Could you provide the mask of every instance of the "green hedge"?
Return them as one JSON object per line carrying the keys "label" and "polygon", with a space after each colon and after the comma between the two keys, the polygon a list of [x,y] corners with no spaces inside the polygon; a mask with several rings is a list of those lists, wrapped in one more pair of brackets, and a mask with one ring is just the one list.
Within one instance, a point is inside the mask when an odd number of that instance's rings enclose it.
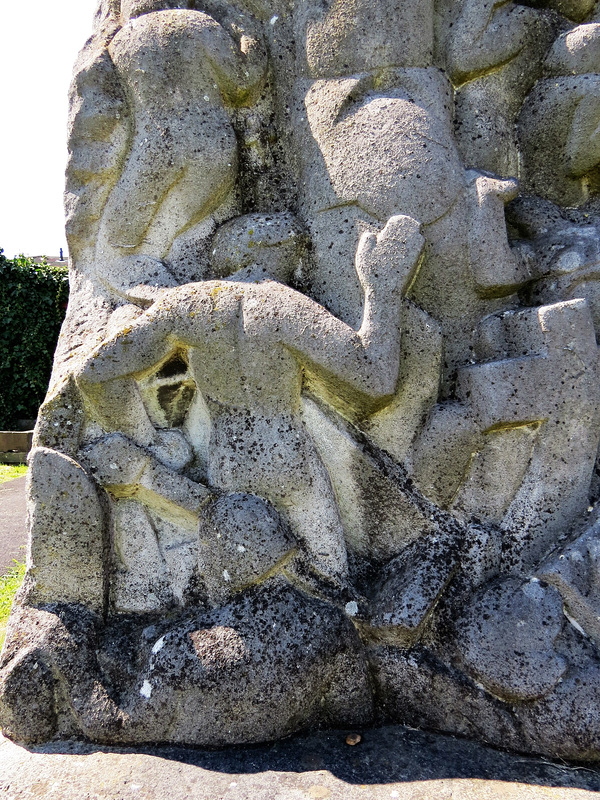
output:
{"label": "green hedge", "polygon": [[65,315],[68,297],[68,273],[66,267],[35,263],[29,258],[21,256],[11,260],[6,258],[0,248],[0,430],[14,429],[19,419],[34,419],[46,393],[51,371],[53,356],[61,325]]}

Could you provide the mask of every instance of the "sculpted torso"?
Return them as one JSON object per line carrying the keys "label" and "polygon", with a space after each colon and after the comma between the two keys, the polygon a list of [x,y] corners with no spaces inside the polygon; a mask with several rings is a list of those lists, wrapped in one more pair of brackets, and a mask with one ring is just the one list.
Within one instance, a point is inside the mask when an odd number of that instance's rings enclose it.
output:
{"label": "sculpted torso", "polygon": [[[238,168],[237,143],[227,107],[244,102],[252,88],[262,79],[265,59],[255,40],[243,36],[239,43],[213,18],[200,11],[175,9],[152,12],[133,19],[114,36],[108,49],[126,92],[133,122],[133,135],[124,169],[108,200],[103,216],[97,249],[106,282],[118,289],[123,275],[136,269],[138,282],[172,286],[173,281],[161,260],[166,258],[174,239],[224,206],[234,204],[233,193]],[[133,259],[123,263],[124,258],[141,255],[136,268]]]}
{"label": "sculpted torso", "polygon": [[[284,246],[254,247],[255,216],[231,223],[230,237],[221,235],[226,247],[238,237],[248,241],[247,252],[257,254],[250,265],[226,280],[189,284],[169,290],[139,318],[92,354],[78,380],[107,432],[121,430],[141,446],[151,445],[156,434],[137,391],[135,379],[157,369],[177,351],[185,351],[195,383],[208,405],[211,426],[207,462],[208,482],[222,491],[249,491],[269,499],[285,516],[298,540],[309,550],[311,568],[331,580],[345,579],[347,570],[344,536],[329,479],[299,416],[304,368],[313,370],[340,393],[350,392],[360,407],[389,401],[397,382],[400,351],[400,305],[402,292],[416,269],[423,242],[416,222],[408,217],[393,217],[378,237],[366,233],[357,252],[356,268],[365,290],[365,307],[361,329],[355,331],[305,295],[268,278],[269,268],[279,269],[289,276],[295,267],[292,252]],[[275,222],[284,232],[290,227],[285,214]],[[230,247],[235,258],[236,244]]]}

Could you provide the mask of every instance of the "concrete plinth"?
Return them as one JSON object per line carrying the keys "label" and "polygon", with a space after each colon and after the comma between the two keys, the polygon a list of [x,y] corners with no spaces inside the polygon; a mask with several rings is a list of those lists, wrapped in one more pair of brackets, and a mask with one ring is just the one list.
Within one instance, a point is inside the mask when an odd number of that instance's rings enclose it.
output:
{"label": "concrete plinth", "polygon": [[78,742],[57,742],[41,747],[26,749],[0,737],[0,796],[6,800],[37,798],[68,800],[124,800],[131,797],[141,800],[286,800],[388,800],[554,800],[590,800],[600,789],[600,772],[594,768],[566,766],[543,760],[504,753],[464,740],[391,726],[362,732],[362,741],[354,747],[346,744],[347,731],[321,732],[289,739],[270,745],[215,751],[180,748],[111,749]]}

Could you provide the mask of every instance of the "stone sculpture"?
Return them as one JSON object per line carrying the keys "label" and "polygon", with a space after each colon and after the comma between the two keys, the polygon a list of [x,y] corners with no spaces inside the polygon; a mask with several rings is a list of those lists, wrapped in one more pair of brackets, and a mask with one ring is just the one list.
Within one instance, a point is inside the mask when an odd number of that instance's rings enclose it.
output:
{"label": "stone sculpture", "polygon": [[361,0],[269,4],[261,0],[101,0],[92,37],[81,51],[72,84],[66,200],[72,290],[49,391],[38,419],[30,468],[28,571],[14,607],[0,664],[0,723],[6,735],[30,742],[77,735],[102,743],[170,742],[212,746],[267,741],[314,725],[359,726],[390,721],[478,738],[505,747],[567,759],[600,760],[600,465],[600,378],[598,374],[600,182],[600,7],[592,0],[533,2]]}

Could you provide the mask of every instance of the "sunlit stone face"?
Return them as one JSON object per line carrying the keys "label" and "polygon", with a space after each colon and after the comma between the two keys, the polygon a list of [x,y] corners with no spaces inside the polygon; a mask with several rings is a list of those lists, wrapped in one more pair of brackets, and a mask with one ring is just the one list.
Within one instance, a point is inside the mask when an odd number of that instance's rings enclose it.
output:
{"label": "sunlit stone face", "polygon": [[27,572],[0,656],[0,729],[25,744],[82,737],[103,745],[181,744],[215,747],[265,742],[324,725],[357,731],[378,720],[479,738],[489,744],[561,760],[600,761],[600,372],[600,6],[591,0],[100,0],[93,34],[79,56],[70,95],[67,184],[70,297],[47,399],[41,407],[29,459]]}

